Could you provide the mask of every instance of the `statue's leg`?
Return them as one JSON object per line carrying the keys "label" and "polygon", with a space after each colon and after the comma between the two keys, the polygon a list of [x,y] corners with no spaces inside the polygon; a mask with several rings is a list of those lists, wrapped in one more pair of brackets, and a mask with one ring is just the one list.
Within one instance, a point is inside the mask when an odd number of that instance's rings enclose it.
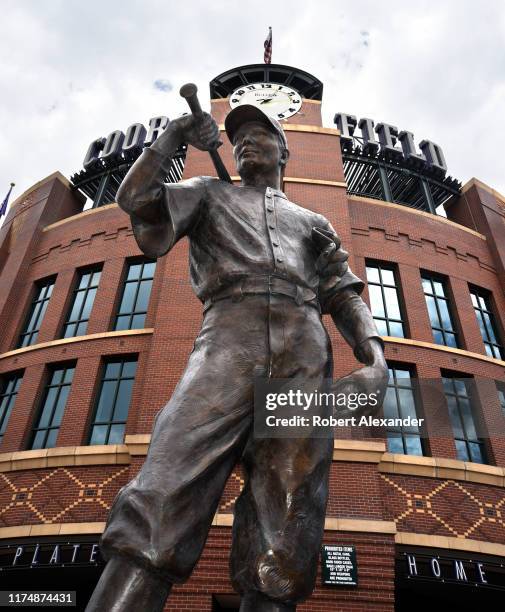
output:
{"label": "statue's leg", "polygon": [[[242,611],[293,611],[296,605],[311,595],[315,582],[323,534],[328,490],[328,477],[333,451],[332,437],[317,437],[321,432],[303,428],[303,437],[287,437],[256,438],[251,434],[242,459],[246,478],[245,487],[235,505],[231,562],[232,584],[242,595]],[[298,307],[287,302],[283,314],[283,352],[274,356],[272,378],[291,378],[293,388],[312,393],[316,388],[321,392],[327,391],[327,382],[331,374],[331,355],[327,336],[316,310],[309,307]],[[329,416],[332,407],[319,406],[316,413],[322,417]],[[311,423],[315,408],[307,413]],[[276,334],[276,328],[271,325],[271,335]],[[277,432],[285,436],[287,431]]]}
{"label": "statue's leg", "polygon": [[243,492],[236,503],[231,561],[232,583],[243,596],[241,612],[252,610],[264,612],[276,611],[291,612],[297,604],[311,595],[315,582],[323,533],[328,489],[328,477],[334,440],[310,438],[306,439],[273,439],[251,440],[243,457],[243,463],[247,479]]}
{"label": "statue's leg", "polygon": [[87,606],[87,612],[121,612],[145,610],[151,612],[162,611],[172,586],[170,582],[161,579],[157,576],[121,557],[113,557],[107,564],[92,597]]}
{"label": "statue's leg", "polygon": [[[120,612],[159,611],[168,593],[167,584],[183,582],[188,579],[200,556],[226,482],[243,451],[252,424],[253,372],[266,361],[264,347],[253,335],[265,334],[251,316],[245,316],[240,305],[227,300],[225,305],[218,302],[205,316],[203,327],[184,373],[170,401],[157,417],[147,458],[138,475],[120,491],[111,510],[101,543],[103,557],[110,560],[90,604],[89,610],[115,610],[128,590],[132,602],[144,596],[156,598],[154,585],[160,585],[160,596],[152,605],[139,607],[126,602]],[[125,572],[118,558],[128,558],[132,564]],[[252,337],[250,345],[244,346],[238,338]],[[108,590],[107,582],[115,586]]]}

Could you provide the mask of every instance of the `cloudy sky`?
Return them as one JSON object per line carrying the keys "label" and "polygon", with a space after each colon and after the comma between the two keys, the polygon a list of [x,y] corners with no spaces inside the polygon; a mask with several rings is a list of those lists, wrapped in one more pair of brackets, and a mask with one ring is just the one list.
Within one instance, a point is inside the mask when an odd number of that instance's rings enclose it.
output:
{"label": "cloudy sky", "polygon": [[273,28],[273,62],[303,68],[324,82],[323,116],[325,126],[331,126],[334,112],[341,111],[390,123],[413,132],[416,142],[427,138],[442,145],[451,175],[464,182],[475,176],[505,194],[505,2],[501,0],[422,0],[377,2],[373,0],[305,0],[240,2],[236,1],[104,0],[0,0],[2,11],[2,34],[0,38],[0,79],[3,87],[0,102],[0,201],[12,180],[16,182],[14,197],[57,169],[68,177],[80,169],[90,141],[136,122],[147,124],[149,118],[164,113],[173,119],[187,109],[177,92],[181,84],[189,80],[198,83],[203,107],[208,107],[208,81],[231,67],[263,61],[263,42],[270,24]]}

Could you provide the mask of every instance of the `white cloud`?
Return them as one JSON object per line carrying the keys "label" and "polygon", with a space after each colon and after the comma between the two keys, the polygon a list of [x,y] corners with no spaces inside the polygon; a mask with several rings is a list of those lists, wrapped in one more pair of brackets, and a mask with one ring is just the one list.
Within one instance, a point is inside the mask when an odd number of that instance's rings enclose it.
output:
{"label": "white cloud", "polygon": [[451,175],[465,182],[473,175],[505,193],[505,175],[500,146],[505,137],[502,115],[505,104],[505,4],[497,0],[488,0],[477,7],[471,0],[405,2],[392,0],[386,4],[367,0],[344,1],[322,0],[312,4],[299,0],[284,3],[259,0],[252,4],[224,1],[175,3],[161,0],[88,0],[84,2],[58,0],[24,0],[3,4],[3,28],[0,40],[2,96],[0,100],[0,200],[12,180],[17,181],[14,197],[57,168],[68,176],[79,170],[88,145],[95,138],[163,113],[173,118],[187,109],[177,93],[180,85],[189,80],[198,84],[203,105],[208,107],[208,83],[212,77],[235,66],[263,61],[263,41],[271,24],[273,28],[273,62],[300,67],[321,79],[324,84],[323,116],[325,125],[331,125],[336,110],[388,122],[413,132],[416,140],[432,139],[443,147]]}

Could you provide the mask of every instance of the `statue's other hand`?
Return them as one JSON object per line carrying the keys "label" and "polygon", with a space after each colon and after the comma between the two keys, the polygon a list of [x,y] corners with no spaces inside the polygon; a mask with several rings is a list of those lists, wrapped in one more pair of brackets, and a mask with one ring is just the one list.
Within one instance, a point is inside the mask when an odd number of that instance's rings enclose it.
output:
{"label": "statue's other hand", "polygon": [[316,248],[320,253],[316,263],[316,268],[320,276],[325,277],[337,276],[342,277],[348,269],[348,265],[347,261],[349,256],[348,252],[341,248],[341,241],[336,232],[318,227],[313,227],[311,236]]}
{"label": "statue's other hand", "polygon": [[331,390],[336,396],[341,393],[345,394],[347,398],[347,406],[335,406],[335,417],[340,418],[371,416],[375,416],[380,410],[382,406],[387,388],[388,378],[388,370],[381,364],[374,364],[365,366],[352,372],[334,383]]}
{"label": "statue's other hand", "polygon": [[202,151],[216,149],[223,144],[219,138],[219,128],[216,122],[211,115],[207,113],[203,113],[203,117],[196,118],[192,115],[187,115],[174,120],[179,124],[178,126],[181,131],[182,139],[187,143]]}

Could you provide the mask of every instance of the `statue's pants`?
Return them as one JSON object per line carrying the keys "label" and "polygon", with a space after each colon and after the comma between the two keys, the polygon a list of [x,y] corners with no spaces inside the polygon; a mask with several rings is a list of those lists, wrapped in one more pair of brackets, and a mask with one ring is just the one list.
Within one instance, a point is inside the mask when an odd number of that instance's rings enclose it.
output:
{"label": "statue's pants", "polygon": [[242,461],[246,478],[244,489],[236,502],[231,559],[231,574],[234,587],[241,593],[257,591],[276,601],[294,603],[308,597],[313,591],[324,525],[329,471],[333,444],[330,438],[255,438],[252,430],[254,377],[291,378],[302,383],[311,380],[319,389],[332,374],[331,345],[317,309],[307,304],[298,305],[289,297],[273,295],[249,295],[238,301],[226,299],[214,303],[207,312],[186,369],[170,400],[157,417],[147,458],[138,475],[119,492],[110,514],[101,545],[104,556],[122,555],[173,582],[182,582],[187,579],[200,556],[226,482],[236,463]]}

